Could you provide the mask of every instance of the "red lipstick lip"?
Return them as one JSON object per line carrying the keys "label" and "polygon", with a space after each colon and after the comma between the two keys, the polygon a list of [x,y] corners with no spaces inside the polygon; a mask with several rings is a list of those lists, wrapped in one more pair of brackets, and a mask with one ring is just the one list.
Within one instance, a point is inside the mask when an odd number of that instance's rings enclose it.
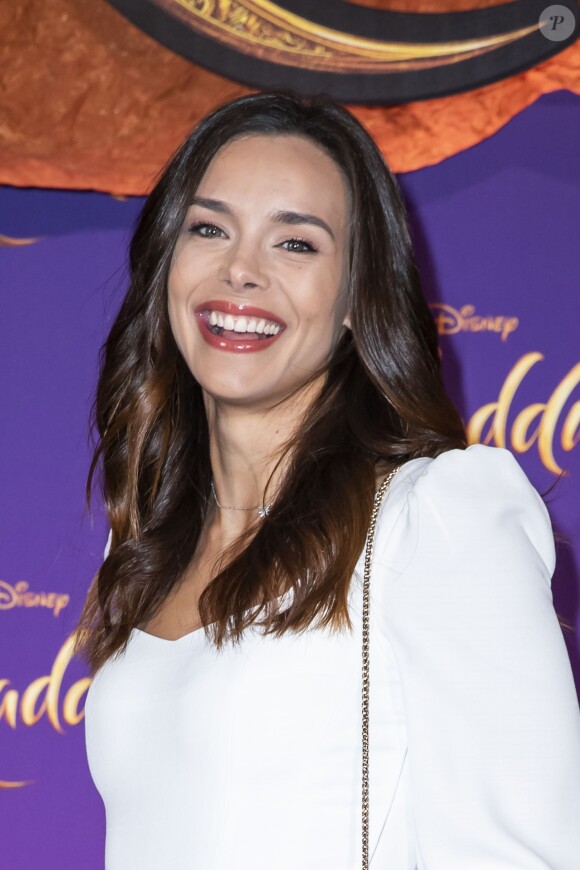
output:
{"label": "red lipstick lip", "polygon": [[246,303],[236,303],[226,300],[209,300],[197,306],[194,310],[197,315],[204,311],[209,310],[221,311],[225,313],[238,316],[245,315],[270,320],[286,329],[287,324],[282,319],[268,310],[253,306]]}
{"label": "red lipstick lip", "polygon": [[209,317],[207,313],[207,309],[202,309],[195,318],[203,338],[207,344],[216,349],[239,354],[253,353],[259,351],[265,350],[278,340],[285,330],[282,329],[276,334],[263,338],[254,337],[250,338],[245,337],[241,334],[233,339],[227,338],[223,335],[215,334],[209,326]]}

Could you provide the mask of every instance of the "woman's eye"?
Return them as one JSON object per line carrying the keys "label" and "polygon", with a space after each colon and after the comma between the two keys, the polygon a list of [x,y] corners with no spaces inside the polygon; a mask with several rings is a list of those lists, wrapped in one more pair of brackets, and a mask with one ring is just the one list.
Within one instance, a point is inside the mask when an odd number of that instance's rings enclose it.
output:
{"label": "woman's eye", "polygon": [[293,238],[295,239],[289,239],[282,243],[281,247],[288,246],[286,250],[295,253],[315,253],[318,249],[314,245],[304,240]]}
{"label": "woman's eye", "polygon": [[217,238],[224,232],[216,225],[209,223],[198,222],[191,225],[188,230],[189,233],[199,235],[205,238]]}

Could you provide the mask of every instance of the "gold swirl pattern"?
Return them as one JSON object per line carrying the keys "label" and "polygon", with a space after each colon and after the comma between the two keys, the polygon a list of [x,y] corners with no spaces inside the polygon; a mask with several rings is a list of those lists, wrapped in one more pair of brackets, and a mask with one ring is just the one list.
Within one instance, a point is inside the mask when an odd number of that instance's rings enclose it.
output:
{"label": "gold swirl pattern", "polygon": [[[66,671],[71,660],[75,637],[74,631],[60,647],[54,660],[50,673],[33,679],[22,691],[10,687],[11,679],[0,678],[0,723],[4,722],[14,730],[21,723],[25,726],[36,726],[41,719],[46,718],[54,730],[61,735],[66,733],[61,723],[61,719],[69,726],[77,726],[84,719],[84,709],[81,704],[91,683],[91,677],[82,677],[63,691],[63,683]],[[0,783],[0,789],[14,789],[32,784],[35,780],[21,780],[13,781],[2,779]]]}
{"label": "gold swirl pattern", "polygon": [[13,789],[22,787],[33,783],[33,780],[23,781],[16,781],[0,780],[0,790],[7,789]]}
{"label": "gold swirl pattern", "polygon": [[418,43],[392,42],[361,37],[324,26],[289,11],[268,0],[156,0],[157,5],[180,17],[193,29],[205,36],[216,39],[239,52],[275,63],[312,69],[325,72],[360,71],[380,73],[429,68],[468,59],[521,39],[539,29],[539,22],[517,30],[488,37],[441,43]]}
{"label": "gold swirl pattern", "polygon": [[0,234],[0,246],[10,247],[14,247],[30,245],[35,243],[39,241],[41,237],[31,238],[21,238]]}

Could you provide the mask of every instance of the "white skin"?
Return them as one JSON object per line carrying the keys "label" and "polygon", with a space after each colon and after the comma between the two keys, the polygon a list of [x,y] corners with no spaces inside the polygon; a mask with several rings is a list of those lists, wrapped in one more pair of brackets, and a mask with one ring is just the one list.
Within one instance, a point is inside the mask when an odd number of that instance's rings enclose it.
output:
{"label": "white skin", "polygon": [[[189,208],[173,256],[168,283],[168,311],[173,335],[188,367],[202,389],[209,427],[211,465],[219,502],[224,505],[253,506],[273,498],[283,470],[279,469],[265,494],[266,484],[284,442],[300,423],[309,404],[316,397],[324,376],[297,395],[290,396],[328,359],[349,322],[347,307],[349,208],[347,184],[337,164],[313,141],[297,135],[254,135],[232,140],[215,155],[198,187],[195,197],[222,202],[226,210],[195,203]],[[222,300],[264,307],[286,323],[286,328],[270,346],[257,352],[234,353],[211,347],[202,337],[194,311],[197,306],[209,300]],[[255,511],[212,510],[208,516],[211,537],[224,543],[234,540],[256,517]],[[319,218],[330,229],[308,223],[293,225],[273,220],[279,212],[294,212]]]}

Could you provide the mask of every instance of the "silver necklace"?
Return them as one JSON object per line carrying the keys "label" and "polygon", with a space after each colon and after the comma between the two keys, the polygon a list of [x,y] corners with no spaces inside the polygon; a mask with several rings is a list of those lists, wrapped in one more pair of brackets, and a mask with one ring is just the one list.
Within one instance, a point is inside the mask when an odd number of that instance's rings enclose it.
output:
{"label": "silver necklace", "polygon": [[218,499],[213,481],[212,480],[211,485],[212,492],[218,509],[232,510],[251,511],[256,510],[259,516],[263,518],[269,514],[272,504],[262,505],[247,507],[227,506],[220,504]]}

